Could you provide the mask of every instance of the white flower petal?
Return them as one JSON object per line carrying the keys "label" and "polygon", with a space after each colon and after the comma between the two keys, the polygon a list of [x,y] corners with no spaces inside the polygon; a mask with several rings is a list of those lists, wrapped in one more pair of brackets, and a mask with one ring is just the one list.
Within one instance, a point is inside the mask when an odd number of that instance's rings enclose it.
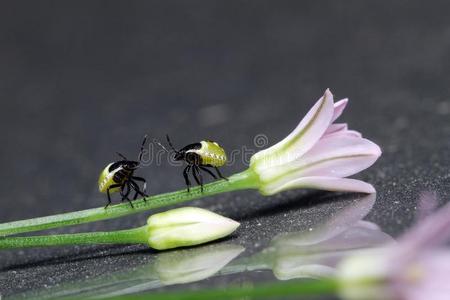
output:
{"label": "white flower petal", "polygon": [[381,153],[380,148],[375,144],[369,140],[351,136],[341,135],[330,135],[323,138],[308,152],[302,157],[290,163],[268,169],[260,176],[261,180],[270,184],[275,184],[282,185],[297,178],[304,177],[318,176],[347,177],[357,173],[369,167],[377,160]]}
{"label": "white flower petal", "polygon": [[334,123],[336,124],[331,124],[327,129],[324,134],[324,135],[328,135],[334,133],[343,131],[348,130],[348,125],[345,123]]}
{"label": "white flower petal", "polygon": [[333,96],[327,88],[323,97],[319,99],[295,129],[284,139],[270,148],[261,151],[252,156],[250,164],[250,167],[254,167],[259,170],[263,170],[267,168],[294,160],[306,153],[319,140],[331,123],[334,111]]}
{"label": "white flower petal", "polygon": [[281,185],[277,183],[264,185],[260,190],[261,194],[270,195],[283,191],[291,189],[300,188],[304,188],[324,190],[330,191],[351,192],[371,193],[375,193],[375,190],[373,186],[365,182],[359,180],[346,178],[311,176],[313,177],[301,177]]}
{"label": "white flower petal", "polygon": [[298,169],[302,176],[323,176],[346,177],[357,173],[371,166],[378,158],[382,154],[379,146],[369,140],[350,136],[335,136],[326,137],[322,139],[307,153],[299,160],[292,164],[292,168]]}
{"label": "white flower petal", "polygon": [[331,123],[332,122],[333,122],[341,115],[345,108],[348,102],[348,99],[346,98],[341,100],[340,100],[335,103],[334,104],[334,112]]}
{"label": "white flower petal", "polygon": [[331,133],[330,133],[323,137],[339,136],[343,136],[342,137],[346,136],[351,137],[356,137],[361,138],[362,136],[363,135],[359,132],[354,130],[341,130],[343,131],[339,131]]}

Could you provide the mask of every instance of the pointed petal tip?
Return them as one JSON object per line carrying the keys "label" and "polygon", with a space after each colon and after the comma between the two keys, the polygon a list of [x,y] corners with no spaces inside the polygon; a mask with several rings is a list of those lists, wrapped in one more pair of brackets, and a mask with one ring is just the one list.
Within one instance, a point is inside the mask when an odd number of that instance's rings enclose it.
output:
{"label": "pointed petal tip", "polygon": [[[327,103],[324,105],[329,106],[332,111],[332,115],[333,114],[334,106],[334,97],[330,90],[328,89],[327,88],[322,98],[322,101],[324,101]],[[332,123],[332,117],[331,115],[330,124]]]}
{"label": "pointed petal tip", "polygon": [[377,145],[378,146],[378,150],[377,153],[378,157],[380,157],[382,153],[382,152],[381,148]]}
{"label": "pointed petal tip", "polygon": [[235,228],[234,229],[233,231],[237,229],[240,225],[240,223],[232,219],[229,220],[231,220],[230,225],[233,225],[231,226]]}
{"label": "pointed petal tip", "polygon": [[345,98],[341,99],[335,102],[335,106],[341,106],[341,105],[343,106],[347,104],[349,100],[348,98]]}
{"label": "pointed petal tip", "polygon": [[348,98],[344,98],[334,103],[334,114],[332,119],[332,123],[333,122],[342,114],[346,107],[348,102]]}
{"label": "pointed petal tip", "polygon": [[334,107],[337,114],[338,112],[339,116],[345,109],[349,101],[348,97],[343,99],[339,100],[334,103]]}
{"label": "pointed petal tip", "polygon": [[367,185],[365,187],[365,191],[361,191],[368,194],[375,194],[376,192],[375,188],[373,187],[374,186],[368,183],[366,183]]}
{"label": "pointed petal tip", "polygon": [[378,158],[379,157],[381,156],[382,152],[382,151],[379,145],[374,142],[370,140],[365,138],[361,138],[366,144],[366,149],[369,150],[367,153],[372,155]]}
{"label": "pointed petal tip", "polygon": [[372,142],[374,147],[373,148],[373,155],[377,157],[380,157],[382,153],[382,151],[379,145],[376,144]]}
{"label": "pointed petal tip", "polygon": [[329,97],[333,97],[333,95],[329,88],[327,88],[324,93],[324,96]]}
{"label": "pointed petal tip", "polygon": [[223,218],[225,219],[223,223],[224,227],[226,227],[229,233],[227,234],[230,234],[236,230],[240,225],[240,223],[230,218],[224,217]]}

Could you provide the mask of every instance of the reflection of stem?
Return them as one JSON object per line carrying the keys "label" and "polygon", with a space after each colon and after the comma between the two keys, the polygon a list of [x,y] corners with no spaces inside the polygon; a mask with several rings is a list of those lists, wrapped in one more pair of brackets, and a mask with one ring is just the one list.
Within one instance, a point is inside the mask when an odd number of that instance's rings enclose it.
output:
{"label": "reflection of stem", "polygon": [[[208,278],[212,276],[221,275],[218,271],[223,265],[228,263],[244,250],[241,246],[230,244],[221,244],[167,252],[163,252],[153,256],[151,260],[143,265],[139,265],[127,270],[111,272],[105,272],[98,276],[87,279],[80,279],[69,282],[63,283],[53,287],[14,295],[8,299],[14,300],[31,298],[36,300],[55,299],[66,297],[77,299],[106,298],[148,291],[154,289],[178,283],[194,282]],[[186,280],[188,273],[192,273],[190,280]],[[211,272],[201,272],[202,268]],[[210,261],[204,266],[204,261]],[[214,255],[220,253],[224,255]],[[203,274],[199,276],[199,272]]]}
{"label": "reflection of stem", "polygon": [[222,299],[232,299],[244,297],[252,297],[277,298],[290,296],[323,295],[329,295],[337,292],[338,288],[338,284],[335,280],[329,279],[322,279],[320,280],[314,280],[300,281],[296,280],[290,281],[269,283],[259,284],[255,286],[238,286],[223,288],[196,290],[187,290],[171,292],[169,291],[157,293],[135,295],[128,297],[123,296],[110,298],[108,299],[142,299],[165,300],[179,299],[183,300]]}
{"label": "reflection of stem", "polygon": [[249,257],[248,258],[248,263],[247,268],[249,271],[267,269],[272,269],[275,259],[276,251],[274,248],[270,247],[265,249],[260,252],[256,253]]}
{"label": "reflection of stem", "polygon": [[233,261],[225,267],[219,272],[222,275],[226,275],[239,273],[247,271],[268,270],[272,269],[272,266],[274,261],[275,249],[273,248],[267,248],[260,252],[254,254],[250,256],[238,258]]}
{"label": "reflection of stem", "polygon": [[153,269],[154,259],[152,261],[131,271],[119,271],[101,275],[95,278],[77,280],[69,282],[50,288],[46,288],[42,290],[26,292],[9,297],[10,300],[29,299],[41,300],[52,299],[57,299],[65,297],[78,299],[93,298],[106,294],[122,291],[139,286],[145,286],[145,290],[153,289],[164,286]]}
{"label": "reflection of stem", "polygon": [[231,191],[254,188],[258,188],[258,177],[251,169],[229,176],[229,180],[219,180],[205,185],[202,193],[199,186],[192,188],[190,192],[183,190],[148,197],[145,202],[143,199],[133,201],[134,208],[127,203],[123,203],[111,206],[106,209],[102,207],[38,218],[24,220],[0,224],[0,236],[10,235],[19,233],[36,231],[73,225],[92,222],[101,220],[117,218],[123,216],[137,213],[161,207],[178,204],[183,202],[208,196]]}

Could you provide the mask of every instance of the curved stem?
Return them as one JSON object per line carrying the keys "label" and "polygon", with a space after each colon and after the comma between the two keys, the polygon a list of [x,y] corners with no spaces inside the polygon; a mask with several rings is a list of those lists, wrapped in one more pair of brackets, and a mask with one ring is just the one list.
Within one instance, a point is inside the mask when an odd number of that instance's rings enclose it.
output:
{"label": "curved stem", "polygon": [[147,244],[147,239],[146,226],[142,227],[118,231],[104,232],[92,232],[72,234],[51,235],[41,236],[17,237],[6,237],[0,238],[0,249],[24,248],[37,247],[59,246],[68,245],[95,244],[137,244],[135,243]]}
{"label": "curved stem", "polygon": [[134,209],[127,203],[123,203],[111,206],[106,209],[102,207],[67,213],[12,222],[0,224],[0,236],[4,236],[21,233],[43,230],[87,223],[96,221],[116,218],[157,208],[181,203],[187,201],[226,192],[254,188],[258,188],[258,177],[251,169],[233,175],[227,180],[219,180],[205,185],[202,193],[199,187],[192,188],[190,192],[184,190],[147,197],[145,202],[142,198],[137,200],[133,201]]}

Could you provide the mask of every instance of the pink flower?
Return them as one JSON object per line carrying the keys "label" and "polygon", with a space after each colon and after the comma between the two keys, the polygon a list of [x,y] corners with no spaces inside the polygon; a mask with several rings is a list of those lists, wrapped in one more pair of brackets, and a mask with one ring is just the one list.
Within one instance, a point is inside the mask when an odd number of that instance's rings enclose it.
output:
{"label": "pink flower", "polygon": [[297,126],[286,138],[269,148],[261,151],[251,157],[250,168],[258,175],[261,183],[260,192],[266,195],[271,195],[281,191],[296,188],[309,188],[333,191],[349,191],[369,193],[375,192],[373,186],[362,181],[344,178],[355,174],[371,166],[381,154],[381,150],[375,143],[363,138],[360,132],[349,130],[346,123],[333,123],[342,113],[347,104],[348,100],[344,99],[334,103],[332,93],[327,89],[323,97],[319,99]]}
{"label": "pink flower", "polygon": [[[387,299],[410,300],[445,300],[450,299],[450,286],[448,282],[450,275],[450,250],[442,246],[450,240],[450,202],[434,214],[420,221],[410,230],[399,239],[399,243],[394,246],[387,247],[379,251],[364,253],[346,258],[340,265],[340,278],[343,298],[352,299]],[[422,197],[422,202],[432,203],[436,200],[428,194]]]}

